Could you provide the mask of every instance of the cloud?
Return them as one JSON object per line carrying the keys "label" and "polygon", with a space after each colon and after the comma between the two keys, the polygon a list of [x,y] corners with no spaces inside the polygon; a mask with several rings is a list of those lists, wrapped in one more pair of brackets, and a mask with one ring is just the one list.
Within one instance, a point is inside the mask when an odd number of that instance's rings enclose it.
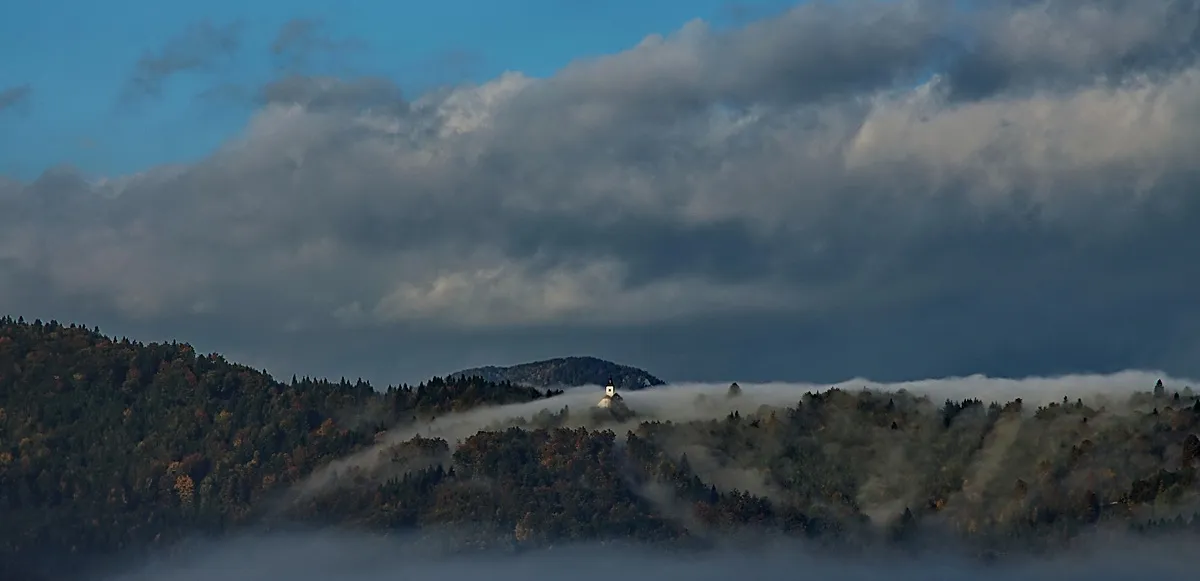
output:
{"label": "cloud", "polygon": [[298,105],[308,112],[337,110],[355,112],[366,110],[402,115],[407,113],[407,106],[398,87],[386,79],[377,77],[356,78],[348,81],[335,78],[294,74],[273,80],[262,87],[260,94],[260,103],[268,105]]}
{"label": "cloud", "polygon": [[1173,73],[1194,66],[1200,43],[1200,7],[1192,1],[1143,3],[1124,0],[1068,0],[1061,2],[1025,2],[1009,0],[995,3],[982,3],[974,17],[980,34],[972,40],[973,50],[952,67],[951,79],[955,92],[967,96],[983,96],[1014,84],[1038,84],[1066,88],[1101,77],[1118,82],[1132,76]]}
{"label": "cloud", "polygon": [[[747,415],[757,413],[763,405],[778,408],[795,407],[806,393],[820,393],[836,388],[855,393],[865,388],[880,393],[906,392],[927,398],[938,407],[946,400],[961,401],[970,399],[1004,404],[1021,398],[1030,410],[1069,398],[1072,402],[1079,398],[1096,407],[1104,407],[1112,414],[1127,413],[1130,394],[1147,391],[1160,379],[1175,392],[1185,385],[1198,385],[1195,380],[1176,378],[1152,371],[1127,371],[1103,375],[1073,375],[1008,379],[978,376],[886,383],[856,378],[833,384],[771,382],[765,383],[738,382],[742,390],[740,397],[726,398],[729,383],[674,383],[658,387],[621,393],[624,401],[637,415],[617,423],[594,416],[591,412],[603,391],[599,386],[567,387],[561,395],[524,403],[479,408],[443,415],[422,423],[402,425],[385,433],[374,446],[328,463],[312,473],[291,492],[292,499],[309,497],[345,482],[339,478],[355,467],[369,472],[391,456],[386,451],[415,437],[445,439],[453,449],[466,438],[485,430],[501,430],[535,420],[538,414],[568,412],[561,425],[568,428],[611,429],[618,435],[637,428],[643,421],[680,422],[721,419],[734,412]],[[696,444],[682,435],[679,445]],[[693,451],[688,453],[691,460],[705,460]],[[694,470],[703,465],[693,461]],[[426,462],[413,469],[425,469]],[[396,473],[388,472],[385,477],[394,477]]]}
{"label": "cloud", "polygon": [[572,578],[587,581],[619,578],[634,580],[674,577],[703,581],[725,579],[752,571],[759,579],[977,579],[995,581],[1013,579],[1032,580],[1052,579],[1101,581],[1149,576],[1166,581],[1193,579],[1194,567],[1185,557],[1190,547],[1187,540],[1154,540],[1154,544],[1130,538],[1097,538],[1067,555],[989,565],[953,553],[933,555],[861,554],[851,558],[820,553],[797,541],[772,542],[753,548],[726,547],[698,554],[681,554],[635,547],[578,545],[511,555],[475,554],[444,556],[434,541],[404,537],[383,538],[351,533],[324,532],[277,533],[264,537],[243,537],[220,543],[200,542],[179,553],[130,568],[127,572],[105,577],[108,581],[139,581],[145,579],[184,581],[223,579],[235,581],[276,577],[302,581],[333,578],[360,581],[407,578],[469,579],[483,577],[500,580]]}
{"label": "cloud", "polygon": [[284,23],[280,28],[270,46],[270,50],[277,60],[277,65],[288,70],[307,68],[315,57],[322,54],[334,55],[363,48],[365,43],[355,39],[336,39],[327,32],[328,23],[320,19],[304,18],[294,18]]}
{"label": "cloud", "polygon": [[[383,78],[288,74],[259,90],[260,109],[240,134],[198,163],[93,181],[60,169],[30,183],[0,184],[0,197],[15,209],[0,216],[0,298],[18,312],[70,313],[177,335],[190,328],[219,345],[290,365],[326,357],[336,376],[355,358],[395,360],[392,349],[418,350],[446,368],[594,347],[644,359],[663,375],[806,374],[810,377],[900,377],[985,372],[1021,374],[1148,366],[1197,373],[1200,311],[1192,291],[1200,280],[1197,177],[1190,154],[1200,142],[1200,64],[1195,55],[1197,1],[1085,2],[1007,1],[975,6],[940,0],[804,3],[782,14],[724,32],[697,20],[617,54],[577,61],[547,79],[510,71],[487,83],[446,88],[408,97]],[[277,51],[314,43],[310,25],[294,24],[281,31]],[[328,334],[326,348],[304,339],[278,348],[288,330]],[[208,62],[176,56],[164,62]]]}
{"label": "cloud", "polygon": [[122,101],[130,101],[142,98],[159,96],[166,81],[179,74],[212,72],[224,59],[234,56],[240,48],[242,27],[239,23],[217,24],[205,21],[192,25],[170,39],[156,51],[146,51],[138,60],[122,94]]}
{"label": "cloud", "polygon": [[30,84],[26,83],[19,85],[0,89],[0,112],[23,105],[28,102],[33,90]]}

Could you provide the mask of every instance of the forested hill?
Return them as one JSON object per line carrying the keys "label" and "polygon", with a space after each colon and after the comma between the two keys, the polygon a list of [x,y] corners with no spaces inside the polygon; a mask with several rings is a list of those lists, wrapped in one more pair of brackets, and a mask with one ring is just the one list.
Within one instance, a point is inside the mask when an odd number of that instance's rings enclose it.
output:
{"label": "forested hill", "polygon": [[643,370],[593,357],[572,356],[525,363],[506,367],[488,366],[458,371],[450,374],[451,377],[466,376],[480,376],[495,383],[507,381],[514,384],[541,387],[603,385],[610,377],[619,390],[635,390],[664,384],[663,380]]}
{"label": "forested hill", "polygon": [[437,378],[416,386],[393,386],[379,392],[366,382],[333,382],[306,378],[283,383],[260,371],[232,363],[215,354],[200,355],[188,343],[150,344],[111,338],[81,326],[7,319],[0,319],[0,516],[0,559],[29,550],[110,550],[166,540],[195,527],[216,531],[248,521],[260,499],[301,479],[314,468],[369,445],[379,430],[475,406],[525,402],[559,393],[468,377],[447,381]]}
{"label": "forested hill", "polygon": [[[619,418],[546,399],[544,409],[494,409],[472,420],[479,407],[570,396],[470,377],[376,390],[368,384],[304,379],[283,382],[181,343],[147,344],[110,338],[83,327],[1,319],[0,332],[0,580],[19,581],[29,567],[162,546],[197,532],[216,535],[283,521],[378,530],[454,531],[466,545],[525,547],[566,541],[616,538],[693,546],[733,532],[782,535],[837,548],[882,543],[916,548],[947,535],[989,554],[1053,549],[1091,531],[1108,528],[1178,537],[1199,532],[1200,398],[1180,386],[1158,386],[1115,403],[1071,399],[1038,408],[1020,402],[935,402],[908,392],[834,391],[801,394],[787,407],[762,406],[751,387],[696,396],[687,422],[645,415]],[[444,440],[428,430],[439,423],[470,428]]]}

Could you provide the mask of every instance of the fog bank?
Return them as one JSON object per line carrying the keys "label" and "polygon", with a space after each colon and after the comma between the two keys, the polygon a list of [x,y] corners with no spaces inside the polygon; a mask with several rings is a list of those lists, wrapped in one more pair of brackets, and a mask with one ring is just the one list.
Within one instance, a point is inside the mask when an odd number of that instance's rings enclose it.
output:
{"label": "fog bank", "polygon": [[370,536],[326,531],[240,538],[191,546],[177,556],[138,564],[122,573],[99,578],[95,581],[245,581],[283,578],[292,581],[374,581],[415,579],[517,581],[570,579],[574,581],[655,581],[663,579],[698,581],[751,577],[755,579],[932,581],[957,579],[1038,581],[1155,579],[1159,581],[1195,580],[1195,538],[1160,542],[1096,536],[1076,551],[1046,559],[1021,559],[989,565],[953,554],[917,556],[878,553],[845,560],[819,555],[798,542],[782,541],[752,549],[721,549],[684,555],[634,547],[589,544],[511,554],[439,555],[427,545],[411,538]]}
{"label": "fog bank", "polygon": [[[621,393],[624,401],[638,416],[623,422],[607,422],[603,425],[620,434],[643,421],[652,420],[680,422],[720,418],[732,412],[751,413],[763,406],[795,406],[807,392],[821,392],[836,388],[853,391],[864,389],[886,392],[906,391],[927,396],[937,405],[946,399],[976,398],[985,402],[1006,402],[1018,398],[1032,405],[1079,398],[1119,406],[1131,393],[1150,390],[1160,378],[1173,391],[1200,384],[1192,380],[1171,377],[1156,371],[1130,370],[1112,374],[1072,375],[1010,379],[978,375],[893,383],[884,383],[858,378],[831,384],[799,383],[740,383],[741,395],[736,398],[726,398],[730,382],[704,383],[680,383]],[[294,495],[304,497],[317,493],[334,483],[339,473],[353,467],[371,469],[387,458],[385,452],[389,447],[417,436],[443,438],[452,445],[482,430],[500,429],[533,419],[538,413],[558,413],[565,407],[570,409],[565,424],[570,427],[597,427],[597,420],[591,411],[604,392],[600,385],[568,388],[562,395],[526,403],[479,408],[437,417],[430,421],[398,427],[385,434],[375,446],[333,462],[317,470],[295,488]]]}

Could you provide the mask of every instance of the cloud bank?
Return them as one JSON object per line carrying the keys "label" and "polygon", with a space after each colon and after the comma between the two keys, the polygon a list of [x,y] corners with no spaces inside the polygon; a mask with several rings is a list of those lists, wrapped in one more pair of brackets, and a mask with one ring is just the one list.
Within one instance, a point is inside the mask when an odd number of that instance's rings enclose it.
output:
{"label": "cloud bank", "polygon": [[[584,351],[623,360],[672,378],[727,376],[751,368],[757,376],[838,379],[860,375],[892,379],[986,372],[1017,375],[1137,367],[1200,375],[1199,236],[1200,201],[1193,153],[1200,144],[1200,1],[851,1],[809,3],[726,32],[697,20],[617,54],[577,61],[545,79],[513,71],[480,85],[449,87],[407,98],[391,80],[371,77],[318,77],[290,71],[260,88],[257,112],[241,133],[202,161],[96,179],[59,167],[30,182],[0,181],[0,302],[17,314],[68,317],[159,337],[184,337],[274,369],[410,380],[448,369]],[[234,29],[197,26],[171,50],[146,54],[130,87],[151,94],[165,76],[208,65],[239,47]],[[276,56],[322,44],[313,26],[297,21],[277,37]]]}
{"label": "cloud bank", "polygon": [[752,572],[756,579],[935,580],[965,579],[1039,581],[1045,579],[1104,581],[1148,576],[1165,581],[1194,579],[1194,567],[1186,557],[1188,544],[1175,540],[1153,544],[1125,539],[1099,539],[1075,555],[986,567],[954,555],[929,556],[918,559],[900,555],[864,556],[848,561],[817,555],[796,544],[773,545],[755,550],[719,550],[701,555],[680,556],[612,546],[576,546],[511,556],[461,556],[440,558],[403,539],[387,539],[326,532],[279,535],[263,538],[240,538],[216,545],[200,545],[176,557],[152,562],[102,581],[138,581],[151,579],[168,581],[255,580],[270,577],[303,581],[335,578],[350,581],[369,581],[412,578],[521,580],[536,579],[595,581],[619,578],[635,581],[666,578],[721,580]]}
{"label": "cloud bank", "polygon": [[[884,383],[858,378],[836,384],[738,382],[742,394],[733,398],[726,397],[730,383],[679,383],[622,393],[623,401],[637,415],[618,421],[591,413],[604,392],[601,386],[584,386],[568,389],[561,395],[519,404],[476,408],[399,426],[378,437],[375,445],[320,467],[293,488],[278,507],[352,483],[356,469],[368,474],[383,466],[388,469],[376,477],[391,478],[404,471],[422,469],[437,463],[445,463],[448,458],[421,458],[394,466],[391,449],[416,437],[446,439],[452,450],[469,437],[483,430],[502,430],[514,426],[528,427],[540,415],[567,412],[560,425],[571,428],[610,429],[620,436],[648,421],[685,423],[700,420],[721,419],[734,412],[750,416],[765,406],[776,408],[796,407],[807,393],[820,393],[836,388],[855,393],[863,389],[884,393],[906,392],[927,398],[933,407],[941,406],[946,400],[961,401],[970,399],[1004,404],[1021,398],[1030,414],[1040,405],[1079,399],[1113,414],[1129,413],[1128,400],[1132,393],[1149,391],[1160,379],[1172,392],[1200,386],[1196,380],[1169,377],[1157,372],[1130,371],[1106,375],[1079,375],[1002,379],[977,376],[890,383]],[[697,459],[699,450],[691,450],[689,457]]]}

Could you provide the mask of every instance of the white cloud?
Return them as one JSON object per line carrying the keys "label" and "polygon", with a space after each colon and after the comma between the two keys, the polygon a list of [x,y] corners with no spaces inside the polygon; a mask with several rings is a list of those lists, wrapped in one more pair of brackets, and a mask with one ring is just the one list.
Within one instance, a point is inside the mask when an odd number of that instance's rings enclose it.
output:
{"label": "white cloud", "polygon": [[[595,325],[621,325],[642,324],[720,310],[785,310],[805,307],[802,297],[788,295],[780,289],[735,283],[722,284],[702,279],[683,278],[657,281],[630,289],[626,285],[627,271],[619,261],[599,260],[579,265],[564,265],[541,270],[526,263],[505,263],[468,270],[437,273],[429,280],[416,283],[403,281],[371,309],[371,315],[383,321],[408,320],[437,320],[456,325],[498,327],[548,324],[562,321]],[[361,308],[350,307],[351,312],[361,315]]]}

